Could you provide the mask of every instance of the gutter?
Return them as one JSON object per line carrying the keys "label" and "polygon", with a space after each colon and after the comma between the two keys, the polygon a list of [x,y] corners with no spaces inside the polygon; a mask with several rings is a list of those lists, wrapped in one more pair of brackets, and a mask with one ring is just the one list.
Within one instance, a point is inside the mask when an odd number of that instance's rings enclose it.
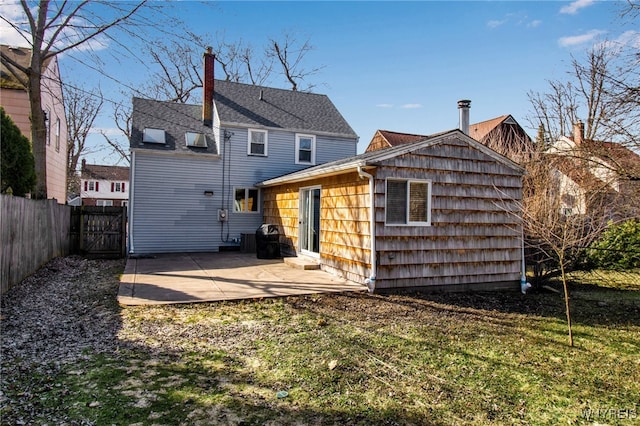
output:
{"label": "gutter", "polygon": [[371,240],[370,247],[370,276],[365,280],[365,284],[367,285],[369,293],[375,292],[377,267],[376,262],[377,259],[376,252],[375,216],[374,189],[374,176],[362,170],[362,166],[358,165],[357,167],[357,171],[361,179],[368,178],[369,182],[370,212],[370,236]]}

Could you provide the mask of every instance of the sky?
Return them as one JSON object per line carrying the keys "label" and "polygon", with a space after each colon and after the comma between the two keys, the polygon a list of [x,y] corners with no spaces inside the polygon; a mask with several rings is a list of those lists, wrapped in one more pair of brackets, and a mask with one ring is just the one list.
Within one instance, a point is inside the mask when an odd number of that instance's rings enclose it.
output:
{"label": "sky", "polygon": [[[565,79],[573,56],[580,57],[589,48],[605,40],[622,40],[640,45],[640,31],[624,23],[619,17],[620,3],[612,1],[578,0],[571,1],[421,1],[399,2],[375,1],[313,1],[259,2],[237,1],[201,2],[189,1],[173,2],[176,17],[188,23],[190,30],[201,35],[223,34],[228,41],[242,40],[256,47],[264,45],[268,39],[288,32],[303,40],[308,39],[313,48],[304,59],[305,68],[323,67],[307,81],[316,85],[313,92],[327,94],[359,137],[358,153],[363,152],[377,129],[428,135],[458,127],[457,100],[471,99],[470,122],[475,123],[510,113],[534,137],[535,131],[530,124],[531,108],[527,94],[531,92],[546,92],[549,80]],[[60,57],[60,66],[64,81],[77,83],[89,87],[99,85],[108,100],[131,102],[126,87],[135,87],[148,78],[149,69],[121,61],[109,62],[108,55],[102,55],[109,78],[79,65],[72,54]],[[95,133],[90,136],[93,153],[86,158],[89,163],[116,164],[118,159],[105,148],[102,136]],[[95,126],[116,136],[109,110],[112,104],[108,104]],[[0,26],[0,37],[5,45],[11,38],[10,31]],[[121,47],[105,39],[100,49],[116,49]],[[127,45],[127,41],[121,38],[120,45]],[[217,67],[216,76],[223,75]],[[281,82],[273,86],[285,87]]]}

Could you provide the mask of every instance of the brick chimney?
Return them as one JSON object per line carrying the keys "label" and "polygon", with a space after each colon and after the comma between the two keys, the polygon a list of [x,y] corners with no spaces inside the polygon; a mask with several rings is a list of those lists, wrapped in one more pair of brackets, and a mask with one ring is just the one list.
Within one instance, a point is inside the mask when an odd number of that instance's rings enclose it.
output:
{"label": "brick chimney", "polygon": [[459,128],[464,134],[469,135],[469,112],[471,101],[469,100],[458,100],[458,107],[460,111],[459,116]]}
{"label": "brick chimney", "polygon": [[215,56],[212,52],[212,48],[207,46],[207,49],[203,56],[204,60],[203,96],[202,120],[204,125],[207,126],[212,127],[213,121],[213,106],[214,84],[214,68]]}
{"label": "brick chimney", "polygon": [[579,120],[574,124],[573,129],[573,139],[576,146],[580,146],[584,141],[584,126],[583,121]]}

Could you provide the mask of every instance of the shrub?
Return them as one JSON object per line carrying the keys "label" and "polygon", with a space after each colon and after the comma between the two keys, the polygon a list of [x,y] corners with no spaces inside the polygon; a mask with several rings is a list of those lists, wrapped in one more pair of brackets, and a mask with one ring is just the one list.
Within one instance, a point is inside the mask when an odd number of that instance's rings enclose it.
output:
{"label": "shrub", "polygon": [[590,262],[595,268],[624,270],[640,268],[640,219],[633,219],[617,224],[611,224],[596,243],[593,244],[588,251],[588,257]]}
{"label": "shrub", "polygon": [[35,164],[30,142],[21,132],[9,116],[5,113],[4,109],[0,107],[1,129],[1,187],[0,189],[2,193],[11,193],[17,196],[23,196],[31,191],[35,187],[36,181]]}

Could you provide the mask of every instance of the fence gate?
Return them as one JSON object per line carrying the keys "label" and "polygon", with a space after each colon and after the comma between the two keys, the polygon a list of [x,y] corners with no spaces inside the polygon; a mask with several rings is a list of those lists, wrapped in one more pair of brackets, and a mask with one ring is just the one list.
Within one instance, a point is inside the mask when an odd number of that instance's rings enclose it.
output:
{"label": "fence gate", "polygon": [[71,252],[91,257],[112,258],[120,258],[126,256],[126,238],[127,220],[126,207],[79,206],[75,206],[71,214]]}

